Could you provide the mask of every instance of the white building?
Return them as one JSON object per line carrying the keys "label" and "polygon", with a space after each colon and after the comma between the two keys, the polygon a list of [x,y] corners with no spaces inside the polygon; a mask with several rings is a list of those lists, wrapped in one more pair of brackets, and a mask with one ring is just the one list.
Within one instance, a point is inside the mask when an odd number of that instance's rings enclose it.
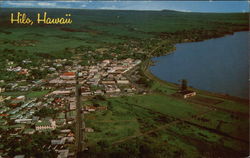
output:
{"label": "white building", "polygon": [[49,120],[40,120],[35,124],[35,128],[37,131],[46,130],[52,130],[56,129],[56,121],[54,121],[51,119]]}

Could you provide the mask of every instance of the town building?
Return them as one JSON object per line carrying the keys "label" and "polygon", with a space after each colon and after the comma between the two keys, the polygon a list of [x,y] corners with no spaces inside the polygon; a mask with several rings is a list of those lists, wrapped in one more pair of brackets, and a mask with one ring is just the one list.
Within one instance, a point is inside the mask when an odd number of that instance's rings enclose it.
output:
{"label": "town building", "polygon": [[35,124],[35,128],[37,131],[48,130],[52,130],[56,129],[56,122],[54,120],[50,119],[51,120],[40,120]]}

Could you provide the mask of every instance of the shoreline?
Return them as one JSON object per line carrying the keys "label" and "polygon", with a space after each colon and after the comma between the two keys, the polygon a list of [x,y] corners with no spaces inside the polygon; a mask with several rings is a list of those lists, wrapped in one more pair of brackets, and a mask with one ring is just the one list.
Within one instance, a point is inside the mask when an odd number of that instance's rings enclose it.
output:
{"label": "shoreline", "polygon": [[[241,97],[227,95],[219,93],[213,92],[208,91],[195,88],[191,87],[187,87],[191,90],[198,92],[198,94],[206,95],[208,96],[217,97],[223,99],[225,99],[242,103],[248,105],[249,99],[239,98]],[[152,80],[161,84],[169,86],[175,88],[179,88],[179,85],[175,83],[173,83],[166,81],[162,80],[156,76],[151,73],[149,69],[150,65],[151,67],[152,61],[150,60],[148,61],[143,62],[145,63],[141,63],[146,67],[142,68],[142,69],[145,76],[151,80]]]}
{"label": "shoreline", "polygon": [[[148,59],[142,63],[141,68],[141,69],[146,77],[161,84],[173,87],[174,88],[178,88],[179,86],[179,84],[175,83],[173,83],[163,80],[159,78],[153,74],[152,73],[149,69],[149,67],[154,65],[157,62],[151,59],[155,57],[152,57]],[[249,99],[224,94],[213,92],[208,91],[191,87],[188,88],[192,90],[193,90],[201,94],[210,96],[217,97],[224,99],[232,100],[233,101],[240,102],[244,103],[248,105],[249,101]],[[220,38],[224,37],[228,35],[232,35],[236,33],[237,32],[244,32],[247,30],[241,30],[243,31],[238,31],[234,32],[231,34],[226,34],[223,36],[218,38]],[[174,53],[174,51],[169,51],[171,52],[167,52],[165,55],[161,55],[164,56]],[[197,41],[195,42],[200,42],[208,40],[217,38],[218,37],[214,37],[216,38],[205,39],[201,41]],[[174,45],[175,49],[176,44],[191,43],[193,42],[180,42],[182,43],[177,43]]]}
{"label": "shoreline", "polygon": [[244,29],[235,31],[233,32],[227,32],[226,34],[216,37],[215,36],[210,38],[205,38],[201,40],[191,41],[187,41],[183,40],[182,42],[176,43],[173,44],[173,50],[171,50],[159,56],[154,56],[150,57],[153,58],[167,55],[172,54],[176,49],[176,45],[179,44],[190,43],[203,42],[207,40],[222,38],[228,36],[236,34],[234,33],[242,32],[246,32],[250,33],[250,28],[245,30]]}

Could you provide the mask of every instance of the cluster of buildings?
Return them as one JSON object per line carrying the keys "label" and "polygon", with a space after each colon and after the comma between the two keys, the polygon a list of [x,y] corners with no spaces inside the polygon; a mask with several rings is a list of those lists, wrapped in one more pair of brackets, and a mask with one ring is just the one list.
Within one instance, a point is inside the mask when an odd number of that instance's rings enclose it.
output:
{"label": "cluster of buildings", "polygon": [[[128,58],[124,60],[103,60],[103,61],[91,66],[82,66],[75,63],[68,65],[64,65],[69,60],[63,59],[54,60],[54,63],[49,66],[45,62],[41,67],[30,67],[30,69],[25,69],[10,62],[8,64],[7,71],[12,71],[18,73],[25,73],[27,77],[32,69],[47,70],[51,72],[46,79],[41,79],[30,82],[24,85],[18,83],[24,83],[25,80],[8,83],[8,89],[0,88],[0,93],[12,91],[28,92],[32,91],[34,87],[42,87],[43,90],[49,90],[47,94],[38,98],[27,98],[26,95],[12,96],[0,96],[0,129],[6,131],[0,134],[0,138],[8,137],[11,136],[21,140],[22,136],[33,135],[40,132],[59,130],[61,131],[54,134],[59,139],[53,139],[49,145],[48,143],[48,148],[57,152],[59,157],[70,157],[74,155],[74,151],[69,148],[70,144],[74,144],[75,139],[74,134],[71,130],[67,129],[67,125],[71,125],[75,121],[76,113],[76,108],[75,87],[78,82],[81,87],[81,95],[87,98],[97,96],[113,96],[126,95],[136,93],[137,89],[136,88],[126,75],[128,71],[134,69],[141,61]],[[82,112],[87,113],[102,110],[107,110],[107,106],[97,106],[89,105],[82,108]],[[44,108],[56,110],[55,116],[43,117],[36,116],[42,108]],[[93,128],[84,128],[85,132],[94,132]],[[23,63],[32,63],[28,60],[24,60]],[[0,148],[0,156],[3,155]],[[16,155],[21,157],[26,155]]]}
{"label": "cluster of buildings", "polygon": [[[19,105],[11,107],[12,106],[0,106],[0,129],[5,131],[0,133],[0,137],[3,139],[8,139],[13,138],[17,140],[17,141],[21,141],[22,137],[29,137],[29,135],[35,135],[41,132],[57,131],[57,132],[53,135],[59,139],[54,139],[50,140],[51,144],[46,144],[46,150],[53,150],[57,152],[59,157],[64,158],[69,157],[74,155],[74,151],[68,149],[70,145],[74,147],[74,133],[70,130],[64,125],[70,124],[74,121],[75,115],[70,116],[73,111],[74,114],[75,104],[75,97],[72,96],[68,97],[64,97],[60,95],[54,95],[48,94],[41,98],[27,99],[26,100],[24,96],[14,97],[10,100],[19,99],[23,99],[23,102]],[[54,116],[38,116],[35,114],[44,108],[49,109],[53,109],[55,112]],[[7,149],[2,152],[0,148],[0,156],[4,156],[7,154],[4,152],[11,152],[11,149]],[[61,143],[57,143],[60,139]],[[26,156],[24,155],[18,155],[21,156]]]}
{"label": "cluster of buildings", "polygon": [[[105,95],[112,96],[117,95],[122,93],[125,94],[136,92],[136,88],[130,82],[125,75],[127,71],[131,70],[136,66],[141,63],[141,61],[128,58],[124,60],[105,60],[95,65],[91,66],[78,66],[75,71],[67,72],[63,73],[58,77],[49,81],[49,84],[60,87],[65,84],[65,87],[69,87],[72,85],[76,84],[76,70],[78,70],[78,80],[80,85],[82,85],[81,92],[82,96]],[[70,95],[70,88],[68,90],[64,89],[64,90],[52,92],[60,94],[58,93],[66,94]]]}
{"label": "cluster of buildings", "polygon": [[[19,74],[29,76],[29,72],[30,70],[26,68],[24,68],[20,66],[16,66],[13,61],[7,61],[7,65],[6,70],[10,72],[15,72]],[[28,64],[33,62],[29,60],[28,60],[24,60],[22,61],[24,64]]]}

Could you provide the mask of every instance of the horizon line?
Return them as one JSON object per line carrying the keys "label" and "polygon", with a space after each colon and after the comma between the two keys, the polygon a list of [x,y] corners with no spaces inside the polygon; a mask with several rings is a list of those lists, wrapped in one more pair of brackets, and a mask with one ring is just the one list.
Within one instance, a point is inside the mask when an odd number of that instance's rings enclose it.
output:
{"label": "horizon line", "polygon": [[181,10],[167,9],[163,9],[159,10],[153,9],[121,9],[115,8],[113,9],[109,8],[111,9],[94,8],[76,8],[60,7],[53,7],[55,8],[51,7],[1,7],[0,5],[0,8],[5,9],[9,8],[12,9],[64,9],[81,10],[99,10],[116,11],[143,11],[141,12],[146,11],[156,11],[154,12],[169,11],[185,13],[212,13],[210,14],[217,13],[222,14],[239,13],[250,13],[250,11],[238,12],[209,12],[189,11]]}

